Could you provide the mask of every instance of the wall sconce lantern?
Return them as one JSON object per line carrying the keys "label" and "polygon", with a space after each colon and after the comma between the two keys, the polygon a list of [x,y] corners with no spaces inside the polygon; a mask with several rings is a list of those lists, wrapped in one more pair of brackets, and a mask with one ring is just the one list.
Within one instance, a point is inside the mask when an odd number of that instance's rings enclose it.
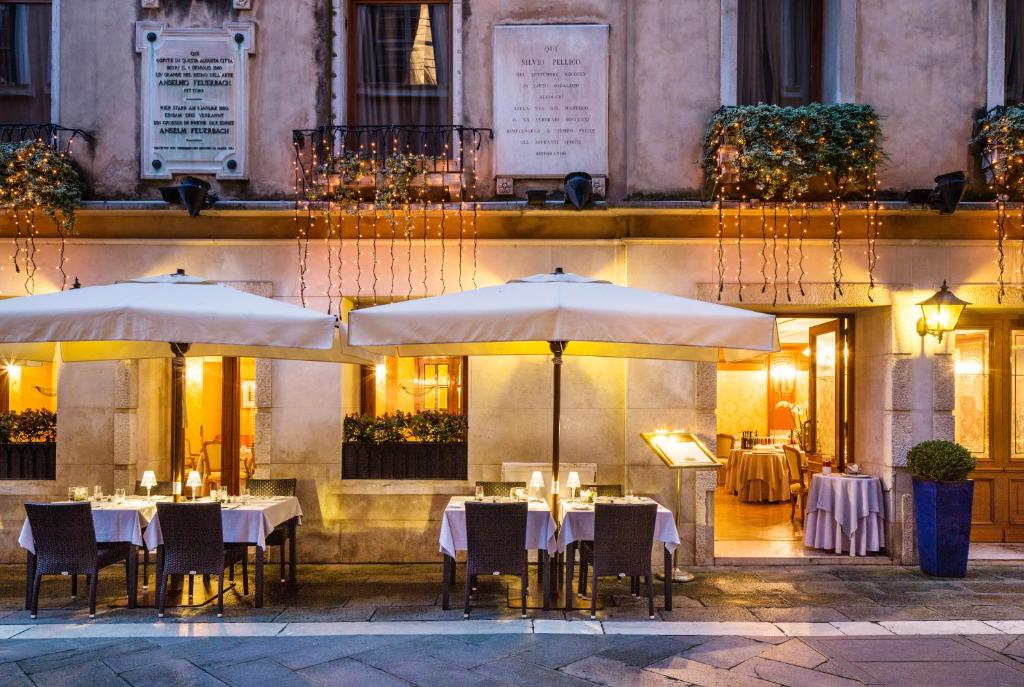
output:
{"label": "wall sconce lantern", "polygon": [[941,344],[944,333],[955,330],[958,322],[964,310],[970,303],[959,298],[950,291],[946,281],[944,280],[938,292],[918,304],[922,312],[922,316],[917,323],[917,333],[923,337],[929,334],[934,335]]}

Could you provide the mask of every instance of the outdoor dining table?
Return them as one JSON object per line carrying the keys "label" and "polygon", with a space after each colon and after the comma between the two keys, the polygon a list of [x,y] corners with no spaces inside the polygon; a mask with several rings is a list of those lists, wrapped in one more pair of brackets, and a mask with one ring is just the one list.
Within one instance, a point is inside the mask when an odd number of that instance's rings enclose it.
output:
{"label": "outdoor dining table", "polygon": [[[138,548],[144,545],[143,532],[156,515],[156,505],[154,501],[140,498],[128,498],[122,502],[108,501],[97,501],[91,502],[93,520],[97,543],[127,543],[130,547],[129,565],[133,567],[128,574],[131,579],[135,579],[136,573]],[[19,545],[27,551],[26,580],[26,610],[31,604],[31,589],[36,567],[35,543],[28,518],[26,517],[18,539]],[[136,585],[133,584],[128,600],[128,608],[135,608],[137,604]]]}
{"label": "outdoor dining table", "polygon": [[[302,512],[296,496],[276,496],[268,498],[252,498],[245,502],[222,504],[221,509],[223,536],[225,544],[244,544],[255,548],[255,588],[254,607],[259,608],[263,607],[264,587],[264,554],[266,547],[266,539],[279,525],[286,524],[289,531],[289,563],[288,582],[296,582],[296,528],[301,522]],[[154,515],[144,534],[144,544],[150,550],[157,549],[163,542],[158,513]]]}
{"label": "outdoor dining table", "polygon": [[[440,550],[444,557],[443,596],[443,610],[449,610],[449,587],[454,581],[456,556],[457,552],[468,550],[465,502],[476,500],[474,496],[453,496],[443,512],[439,542]],[[537,550],[540,561],[548,564],[548,557],[557,551],[556,528],[549,504],[544,499],[529,499],[525,550]],[[551,565],[543,565],[544,574],[541,589],[545,590],[549,588],[548,578]],[[484,501],[501,502],[511,502],[508,498],[485,497]],[[544,610],[549,610],[550,603],[549,594],[544,593]]]}
{"label": "outdoor dining table", "polygon": [[[565,610],[573,610],[572,582],[573,583],[576,552],[580,542],[593,541],[595,526],[595,504],[569,500],[559,502],[560,531],[557,544],[558,551],[565,555],[566,562],[565,589]],[[654,535],[654,540],[663,543],[665,571],[673,570],[672,555],[680,543],[680,539],[673,514],[668,508],[658,504]],[[652,503],[652,500],[642,497],[630,499],[626,498],[598,497],[597,503]],[[665,610],[672,611],[672,575],[666,573],[664,583]]]}
{"label": "outdoor dining table", "polygon": [[753,449],[731,449],[726,478],[726,488],[729,493],[736,493],[741,502],[785,502],[791,499],[790,479],[784,452],[768,448],[757,448]]}
{"label": "outdoor dining table", "polygon": [[884,516],[881,483],[877,477],[867,476],[858,477],[839,474],[814,474],[808,496],[804,528],[804,545],[812,548],[833,549],[838,555],[845,550],[852,556],[865,555],[870,551],[878,551],[885,545],[884,534]]}

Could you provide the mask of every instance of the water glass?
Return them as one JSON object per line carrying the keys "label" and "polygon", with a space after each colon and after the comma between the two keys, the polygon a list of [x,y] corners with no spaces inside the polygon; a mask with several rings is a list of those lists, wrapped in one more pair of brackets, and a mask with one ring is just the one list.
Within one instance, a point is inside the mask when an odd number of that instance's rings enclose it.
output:
{"label": "water glass", "polygon": [[215,488],[210,488],[210,499],[214,502],[218,502],[220,499],[220,494],[219,490]]}
{"label": "water glass", "polygon": [[126,497],[126,490],[123,488],[116,488],[114,494],[114,499],[115,503],[120,504],[124,504]]}
{"label": "water glass", "polygon": [[84,486],[74,487],[74,494],[73,501],[88,501],[88,488]]}
{"label": "water glass", "polygon": [[485,494],[483,485],[476,485],[475,490],[475,499],[479,501],[483,499]]}
{"label": "water glass", "polygon": [[93,498],[96,500],[100,500],[103,496],[103,490],[101,485],[95,485],[93,489]]}

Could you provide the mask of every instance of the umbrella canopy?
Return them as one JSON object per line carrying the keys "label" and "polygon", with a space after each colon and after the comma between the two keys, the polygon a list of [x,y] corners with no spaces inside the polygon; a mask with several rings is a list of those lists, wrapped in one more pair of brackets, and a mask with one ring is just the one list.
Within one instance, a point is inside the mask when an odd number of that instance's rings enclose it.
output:
{"label": "umbrella canopy", "polygon": [[0,356],[17,360],[54,360],[57,350],[64,361],[77,361],[175,357],[169,343],[187,343],[189,356],[241,356],[374,364],[374,355],[346,346],[336,317],[244,292],[181,272],[171,274],[0,301]]}
{"label": "umbrella canopy", "polygon": [[407,356],[431,354],[472,355],[547,354],[552,342],[572,342],[563,352],[573,355],[708,361],[741,359],[780,349],[774,316],[666,294],[615,285],[609,282],[562,272],[560,268],[555,273],[537,275],[471,291],[395,303],[351,312],[349,342],[377,352]]}
{"label": "umbrella canopy", "polygon": [[434,355],[484,355],[553,354],[552,477],[557,485],[559,468],[560,398],[562,354],[699,361],[737,360],[780,349],[775,316],[622,286],[557,270],[551,274],[536,275],[481,289],[390,304],[351,312],[349,342],[376,352],[407,356]]}
{"label": "umbrella canopy", "polygon": [[64,361],[89,361],[171,357],[171,473],[173,482],[183,482],[185,414],[185,356],[214,356],[292,359],[342,363],[373,364],[377,360],[373,354],[346,346],[336,317],[240,291],[201,278],[189,276],[180,269],[175,273],[53,293],[19,297],[0,301],[0,356],[7,360],[53,360],[58,352]]}

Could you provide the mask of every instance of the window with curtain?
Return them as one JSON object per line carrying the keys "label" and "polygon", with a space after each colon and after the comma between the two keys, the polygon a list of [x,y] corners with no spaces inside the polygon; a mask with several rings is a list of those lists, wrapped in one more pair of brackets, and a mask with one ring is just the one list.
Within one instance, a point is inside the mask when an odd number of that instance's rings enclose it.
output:
{"label": "window with curtain", "polygon": [[354,21],[350,22],[354,35],[349,36],[353,53],[350,60],[354,73],[350,73],[349,123],[355,125],[438,125],[451,123],[451,41],[450,8],[448,3],[354,2]]}
{"label": "window with curtain", "polygon": [[15,11],[15,4],[0,4],[0,84],[16,84],[18,75],[16,50]]}
{"label": "window with curtain", "polygon": [[44,122],[50,120],[50,55],[51,3],[43,0],[26,1],[20,2],[0,2],[0,120],[17,123]]}
{"label": "window with curtain", "polygon": [[1006,0],[1005,48],[1005,81],[1004,102],[1008,105],[1016,105],[1024,103],[1024,0]]}
{"label": "window with curtain", "polygon": [[738,7],[738,72],[737,95],[739,105],[762,103],[789,106],[801,105],[820,100],[821,94],[822,0],[740,0]]}

